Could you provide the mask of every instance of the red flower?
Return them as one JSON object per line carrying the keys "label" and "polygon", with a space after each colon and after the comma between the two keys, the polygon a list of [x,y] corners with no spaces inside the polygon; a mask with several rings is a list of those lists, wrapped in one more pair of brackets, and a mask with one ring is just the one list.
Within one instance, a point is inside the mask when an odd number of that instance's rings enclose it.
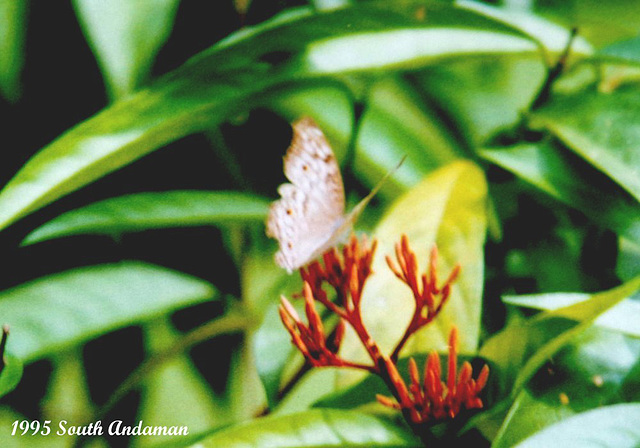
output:
{"label": "red flower", "polygon": [[411,288],[416,305],[413,316],[404,334],[391,355],[391,359],[396,361],[402,348],[410,336],[429,323],[439,314],[451,293],[451,286],[459,276],[460,266],[456,265],[441,288],[437,286],[437,275],[438,253],[437,248],[434,246],[430,254],[429,273],[420,274],[417,258],[408,243],[408,238],[403,234],[401,242],[395,245],[395,252],[398,265],[389,256],[385,257],[387,264],[397,277]]}
{"label": "red flower", "polygon": [[401,400],[397,401],[381,395],[377,395],[378,401],[383,405],[408,412],[413,423],[418,424],[434,420],[442,420],[448,418],[454,418],[462,408],[471,409],[483,407],[483,402],[478,396],[486,384],[489,372],[489,367],[485,365],[475,381],[472,377],[472,368],[470,363],[465,361],[458,374],[457,369],[457,330],[455,326],[451,331],[449,339],[449,350],[447,380],[446,384],[441,379],[441,369],[440,358],[437,352],[432,352],[427,359],[423,376],[420,378],[417,364],[412,357],[409,361],[409,370],[411,381],[408,389],[402,378],[396,378],[396,387],[404,392],[400,394]]}
{"label": "red flower", "polygon": [[[410,248],[407,237],[403,235],[400,242],[395,248],[396,261],[386,256],[387,263],[395,275],[411,289],[415,303],[414,313],[403,336],[389,356],[382,354],[376,342],[372,339],[363,323],[360,305],[364,286],[372,272],[371,267],[376,247],[375,240],[371,245],[364,237],[360,242],[353,236],[340,252],[334,248],[323,254],[323,265],[318,260],[299,270],[305,285],[302,294],[305,301],[305,312],[308,324],[304,324],[293,306],[283,296],[280,308],[280,316],[294,343],[312,367],[348,367],[366,370],[380,376],[386,383],[394,399],[382,396],[377,397],[382,404],[401,410],[406,420],[418,434],[423,433],[425,423],[455,417],[462,408],[470,409],[483,407],[479,395],[487,381],[489,370],[485,365],[475,381],[472,377],[472,367],[465,361],[458,375],[457,368],[457,330],[452,328],[449,344],[448,376],[446,383],[442,382],[440,360],[437,353],[431,353],[426,363],[424,375],[421,380],[416,362],[410,358],[409,369],[411,382],[408,388],[398,371],[397,364],[398,356],[410,336],[435,319],[449,298],[452,286],[460,272],[460,267],[456,266],[442,285],[438,286],[437,274],[438,254],[436,248],[431,251],[428,272],[420,273],[416,255]],[[353,328],[369,355],[373,364],[361,364],[345,360],[337,354],[347,324]],[[327,335],[315,305],[316,301],[321,303],[339,318],[339,322],[332,335]],[[323,289],[327,283],[336,293],[335,301],[330,300],[328,293]]]}

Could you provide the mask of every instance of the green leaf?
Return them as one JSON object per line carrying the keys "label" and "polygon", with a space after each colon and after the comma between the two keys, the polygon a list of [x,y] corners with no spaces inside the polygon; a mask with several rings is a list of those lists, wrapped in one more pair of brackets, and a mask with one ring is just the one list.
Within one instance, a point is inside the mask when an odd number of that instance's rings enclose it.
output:
{"label": "green leaf", "polygon": [[640,124],[637,118],[640,114],[640,93],[637,89],[619,88],[610,93],[584,92],[577,95],[556,97],[546,106],[533,114],[533,124],[547,129],[558,137],[577,154],[610,177],[640,201],[640,152],[635,145],[640,139]]}
{"label": "green leaf", "polygon": [[492,443],[492,448],[502,448],[513,447],[517,442],[543,428],[559,421],[574,414],[570,409],[562,405],[558,406],[559,402],[558,397],[556,397],[556,403],[550,402],[536,398],[528,389],[524,389],[517,396],[504,421],[503,425]]}
{"label": "green leaf", "polygon": [[600,329],[594,327],[588,330],[559,352],[548,365],[548,369],[542,370],[518,396],[514,402],[493,444],[495,448],[511,447],[541,429],[580,412],[605,405],[620,402],[627,378],[631,375],[640,353],[640,341],[629,338],[617,333]]}
{"label": "green leaf", "polygon": [[269,405],[272,409],[278,401],[278,394],[281,382],[281,377],[289,359],[294,351],[290,336],[285,329],[279,317],[278,308],[278,304],[274,303],[266,310],[262,325],[253,333],[253,345],[255,356],[255,363],[262,382],[264,386]]}
{"label": "green leaf", "polygon": [[[619,331],[632,336],[640,337],[640,302],[636,299],[630,298],[622,301],[599,316],[593,324],[615,331]],[[591,296],[586,293],[548,293],[546,294],[538,294],[518,296],[509,296],[503,297],[503,301],[508,304],[542,310],[554,310],[558,309],[566,311],[567,307],[589,300]]]}
{"label": "green leaf", "polygon": [[[314,407],[340,409],[353,409],[373,403],[377,403],[376,396],[378,394],[388,396],[392,395],[384,382],[378,375],[372,374],[367,374],[362,380],[346,388],[337,390],[322,397],[312,405]],[[405,358],[400,361],[401,365],[398,370],[403,374],[407,371],[408,362]],[[423,365],[425,356],[414,356],[416,358],[419,366]],[[403,379],[407,380],[406,375],[403,375]]]}
{"label": "green leaf", "polygon": [[115,264],[98,265],[71,270],[38,279],[0,293],[0,317],[11,326],[12,334],[8,344],[12,352],[27,363],[59,351],[70,346],[80,344],[101,334],[197,303],[212,299],[215,294],[213,287],[202,280],[164,268],[139,262],[122,262]]}
{"label": "green leaf", "polygon": [[388,189],[394,192],[393,198],[419,183],[426,174],[449,163],[465,155],[465,152],[449,131],[436,110],[423,100],[419,92],[408,83],[397,77],[385,79],[373,85],[369,92],[366,110],[362,120],[353,168],[355,172],[373,188],[388,171],[390,166],[395,166],[406,154],[407,158],[401,167],[392,175],[393,179],[388,185]]}
{"label": "green leaf", "polygon": [[280,319],[278,311],[279,301],[281,294],[289,297],[294,293],[302,290],[302,283],[299,275],[289,275],[274,262],[273,255],[277,249],[274,240],[267,240],[261,229],[258,236],[255,232],[252,236],[251,250],[242,265],[241,277],[243,300],[259,312],[262,316],[262,321],[257,329],[250,334],[255,367],[264,387],[268,404],[273,409],[278,400],[278,391],[280,387],[283,373],[289,364],[288,361],[293,349],[290,338]]}
{"label": "green leaf", "polygon": [[[458,5],[518,29],[540,43],[544,58],[524,54],[488,55],[482,58],[468,58],[450,61],[430,67],[416,75],[418,83],[428,98],[436,100],[445,111],[452,117],[457,128],[457,134],[462,135],[475,147],[485,144],[488,139],[497,132],[514,127],[521,119],[523,111],[527,109],[543,83],[549,66],[556,62],[550,53],[561,53],[569,40],[569,31],[552,22],[518,8],[499,8],[477,2],[467,1],[457,1]],[[571,56],[581,57],[592,52],[590,44],[578,36],[573,42]]]}
{"label": "green leaf", "polygon": [[591,295],[591,299],[540,314],[523,322],[515,322],[487,340],[480,351],[480,355],[494,362],[501,369],[502,388],[514,397],[546,361],[565,345],[591,325],[601,315],[636,292],[640,287],[640,276],[613,289]]}
{"label": "green leaf", "polygon": [[629,280],[635,276],[640,274],[640,242],[632,241],[626,238],[620,236],[618,246],[618,257],[616,267],[616,273],[621,280],[625,281]]}
{"label": "green leaf", "polygon": [[340,381],[339,374],[341,369],[332,368],[312,369],[303,376],[295,385],[288,394],[283,397],[275,410],[274,415],[286,415],[293,414],[308,410],[312,408],[316,402],[326,396],[330,396],[340,390],[339,381]]}
{"label": "green leaf", "polygon": [[637,291],[640,287],[640,276],[611,290],[595,294],[589,300],[550,311],[539,317],[535,317],[533,321],[539,320],[555,319],[558,315],[581,323],[563,332],[543,345],[528,359],[519,372],[514,381],[514,391],[519,390],[551,356],[577,335],[592,325],[598,317]]}
{"label": "green leaf", "polygon": [[629,402],[635,402],[640,401],[640,362],[637,356],[635,360],[635,365],[629,370],[626,376],[623,380],[621,387],[621,395],[623,400]]}
{"label": "green leaf", "polygon": [[[186,354],[183,354],[154,370],[145,380],[138,419],[152,426],[187,426],[190,433],[202,432],[216,425],[227,423],[226,405],[219,398],[215,397]],[[144,327],[147,350],[151,356],[166,350],[173,345],[179,336],[168,319],[164,318],[147,323]],[[171,436],[158,435],[154,437],[135,437],[134,447],[151,446],[171,440]]]}
{"label": "green leaf", "polygon": [[0,397],[1,397],[12,391],[18,384],[22,376],[23,370],[22,362],[15,356],[9,353],[5,353],[4,358],[4,367],[0,373]]}
{"label": "green leaf", "polygon": [[165,192],[141,193],[107,199],[66,213],[57,217],[31,232],[23,242],[23,246],[65,236],[87,234],[97,234],[116,235],[122,233],[157,228],[210,225],[227,225],[248,222],[259,222],[265,219],[268,207],[268,201],[256,196],[233,192],[181,191],[169,191]]}
{"label": "green leaf", "polygon": [[424,21],[416,20],[414,10],[405,6],[382,3],[374,5],[360,5],[322,13],[298,12],[239,33],[221,42],[140,92],[116,103],[63,134],[29,160],[0,193],[0,228],[69,193],[76,190],[174,140],[208,128],[235,113],[251,107],[251,101],[271,89],[342,73],[377,72],[385,68],[404,69],[420,67],[453,57],[482,54],[537,53],[537,46],[515,30],[474,13],[439,3],[428,4]]}
{"label": "green leaf", "polygon": [[509,147],[485,149],[480,152],[481,156],[512,172],[534,186],[564,203],[581,211],[598,224],[611,229],[635,241],[640,241],[640,206],[637,201],[596,170],[576,157],[548,142],[524,143]]}
{"label": "green leaf", "polygon": [[[463,0],[458,0],[457,4],[472,11],[476,11],[490,18],[518,29],[539,42],[543,49],[558,53],[562,52],[566,47],[570,39],[570,32],[565,28],[541,17],[528,12],[515,8],[499,8],[473,1]],[[572,52],[571,56],[590,54],[592,51],[592,47],[581,35],[573,39],[571,47]],[[551,65],[551,61],[547,61],[548,65]]]}
{"label": "green leaf", "polygon": [[[378,241],[378,247],[372,268],[374,273],[367,283],[362,300],[363,320],[371,335],[385,353],[390,353],[401,338],[415,308],[415,302],[407,285],[398,280],[386,264],[385,255],[394,255],[394,245],[399,241],[402,234],[406,234],[422,271],[426,270],[429,253],[435,243],[439,249],[439,278],[444,278],[457,263],[462,267],[461,274],[452,288],[451,296],[438,318],[411,338],[402,353],[406,355],[447,347],[449,334],[453,325],[459,328],[460,351],[472,353],[477,349],[480,329],[480,320],[484,265],[483,250],[486,229],[487,187],[483,172],[471,162],[459,161],[435,171],[394,203],[375,230],[374,236]],[[341,354],[348,359],[358,359],[363,356],[361,342],[348,332],[341,348]]]}
{"label": "green leaf", "polygon": [[129,0],[74,0],[73,4],[84,33],[100,65],[111,98],[116,99],[128,94],[144,83],[149,75],[156,55],[170,34],[179,0],[127,1]]}
{"label": "green leaf", "polygon": [[416,75],[417,81],[424,95],[435,99],[439,105],[451,115],[456,126],[456,131],[468,141],[472,147],[482,146],[494,134],[500,130],[514,127],[521,119],[521,112],[529,106],[543,82],[546,72],[545,67],[540,58],[530,55],[493,55],[482,58],[466,59],[452,61],[430,67]]}
{"label": "green leaf", "polygon": [[551,426],[539,432],[517,445],[517,448],[527,448],[557,446],[606,447],[616,448],[637,447],[640,442],[640,429],[637,424],[640,419],[640,404],[621,404],[608,406],[582,413]]}
{"label": "green leaf", "polygon": [[24,43],[26,26],[25,21],[27,9],[27,0],[0,0],[0,94],[9,101],[14,102],[18,100],[21,92],[21,84],[20,80],[24,59]]}
{"label": "green leaf", "polygon": [[225,391],[225,395],[228,399],[230,406],[232,415],[234,422],[245,421],[256,417],[264,412],[268,405],[264,387],[256,367],[254,348],[251,343],[248,333],[244,333],[245,337],[238,346],[237,350],[233,352],[229,370],[229,375]]}
{"label": "green leaf", "polygon": [[408,430],[393,424],[387,420],[370,415],[351,411],[327,410],[312,410],[297,414],[267,417],[217,432],[199,442],[197,446],[234,448],[239,447],[272,448],[353,447],[421,447],[421,443]]}
{"label": "green leaf", "polygon": [[615,42],[600,50],[596,55],[596,59],[608,62],[630,64],[640,64],[640,37],[634,37],[632,38]]}
{"label": "green leaf", "polygon": [[584,36],[596,46],[600,47],[614,41],[638,35],[640,31],[640,13],[635,0],[620,0],[604,3],[597,0],[547,0],[534,2],[532,5],[535,11],[541,14],[567,26],[574,26],[579,30],[579,34]]}
{"label": "green leaf", "polygon": [[94,409],[90,394],[83,358],[82,347],[73,347],[55,354],[52,358],[53,371],[48,384],[46,395],[41,404],[43,412],[42,418],[54,421],[65,420],[69,422],[78,421],[90,421],[94,414]]}

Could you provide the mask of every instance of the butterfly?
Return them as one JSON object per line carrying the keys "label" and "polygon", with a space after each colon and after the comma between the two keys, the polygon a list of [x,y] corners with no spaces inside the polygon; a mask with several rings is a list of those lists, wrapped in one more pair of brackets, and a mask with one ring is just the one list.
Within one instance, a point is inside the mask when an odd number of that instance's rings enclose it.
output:
{"label": "butterfly", "polygon": [[349,213],[345,215],[345,192],[342,178],[337,160],[324,134],[311,118],[305,117],[293,123],[293,138],[284,158],[284,173],[290,182],[280,185],[278,189],[281,198],[272,203],[269,210],[266,226],[267,236],[278,239],[279,249],[275,256],[276,263],[290,273],[304,266],[332,247],[343,241],[348,235],[356,220],[387,178],[394,170],[388,173],[369,194],[356,205]]}

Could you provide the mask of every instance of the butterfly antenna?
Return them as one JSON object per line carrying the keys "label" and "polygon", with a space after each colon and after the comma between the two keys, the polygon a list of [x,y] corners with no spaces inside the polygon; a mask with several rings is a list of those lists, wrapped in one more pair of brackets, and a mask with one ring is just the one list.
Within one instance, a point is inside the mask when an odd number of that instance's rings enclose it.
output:
{"label": "butterfly antenna", "polygon": [[406,159],[407,155],[405,154],[401,159],[397,165],[386,173],[383,177],[374,187],[369,194],[358,203],[350,213],[351,217],[355,220],[362,212],[371,200],[377,193],[384,184],[389,178],[392,175],[399,169]]}

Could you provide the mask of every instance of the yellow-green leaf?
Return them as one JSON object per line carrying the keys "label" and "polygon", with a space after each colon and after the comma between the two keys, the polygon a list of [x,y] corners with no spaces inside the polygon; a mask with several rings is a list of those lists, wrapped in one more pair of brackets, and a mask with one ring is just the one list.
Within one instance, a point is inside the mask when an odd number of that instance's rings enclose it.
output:
{"label": "yellow-green leaf", "polygon": [[[411,246],[416,253],[421,270],[426,270],[429,253],[434,243],[438,246],[440,257],[439,272],[443,278],[457,264],[461,264],[462,272],[452,291],[451,297],[438,318],[410,339],[403,353],[424,352],[434,348],[441,349],[446,347],[448,335],[453,325],[459,328],[461,351],[473,352],[477,349],[480,326],[481,301],[483,286],[483,250],[487,219],[487,185],[482,171],[474,164],[467,161],[458,161],[434,172],[397,201],[378,225],[374,235],[379,245],[373,264],[374,273],[365,287],[362,305],[364,321],[372,336],[385,352],[390,352],[401,337],[414,311],[414,300],[408,287],[397,279],[387,266],[384,257],[394,253],[393,247],[403,233],[407,235]],[[355,338],[346,338],[343,347],[344,357],[358,357],[361,349]]]}

